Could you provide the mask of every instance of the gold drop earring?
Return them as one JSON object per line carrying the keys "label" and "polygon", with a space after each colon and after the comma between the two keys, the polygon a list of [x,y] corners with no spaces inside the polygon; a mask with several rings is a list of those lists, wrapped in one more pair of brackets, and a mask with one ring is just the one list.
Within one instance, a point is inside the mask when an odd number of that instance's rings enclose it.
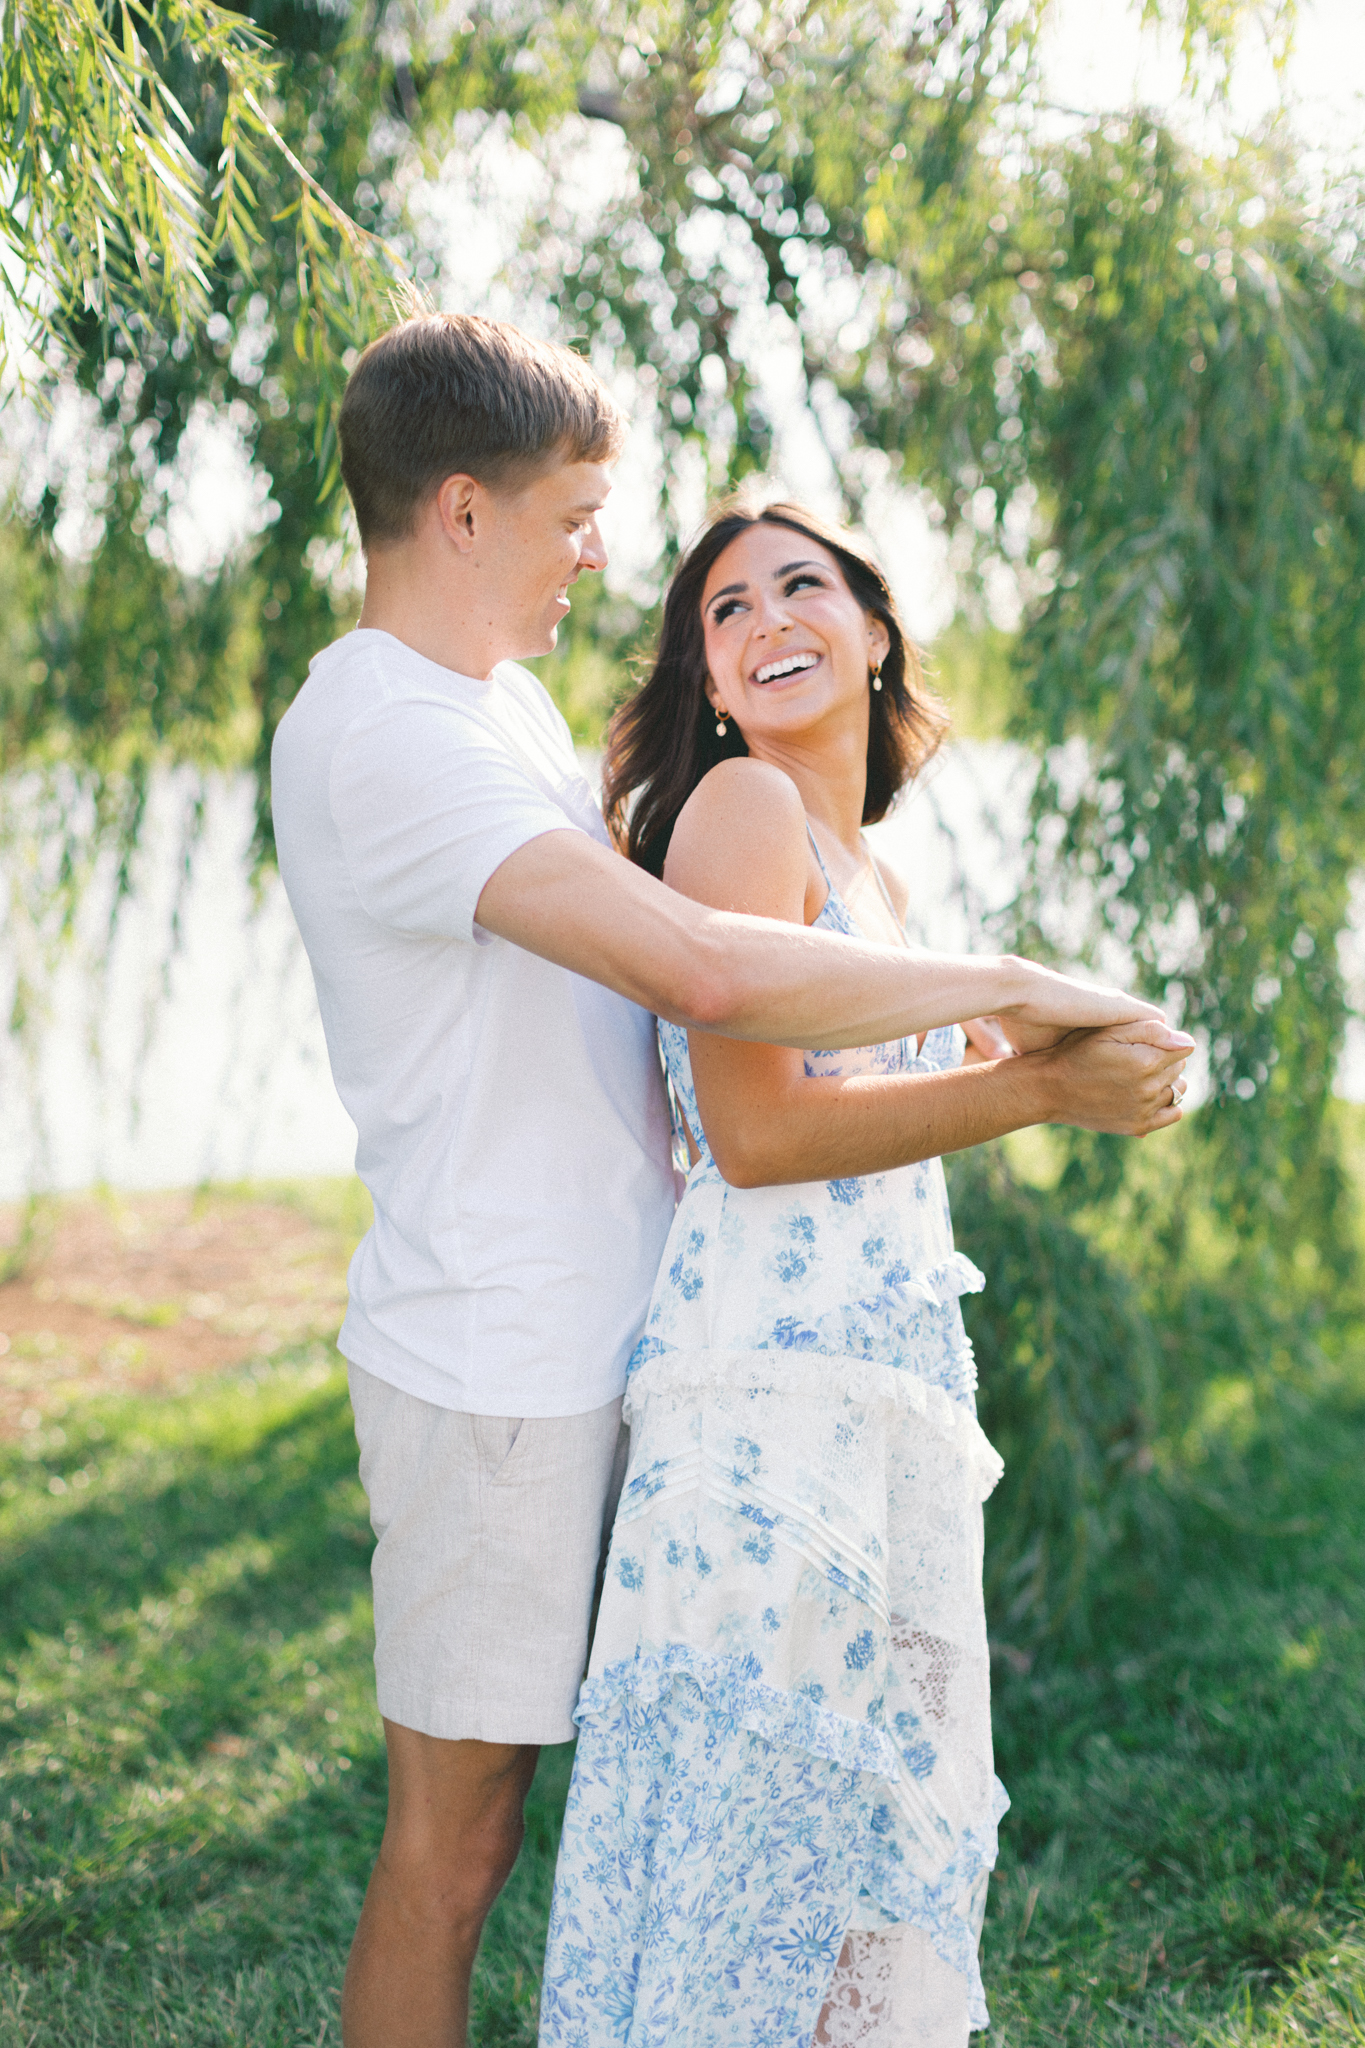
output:
{"label": "gold drop earring", "polygon": [[728,729],[727,724],[728,713],[722,704],[716,707],[717,714],[716,733],[718,737],[725,737]]}
{"label": "gold drop earring", "polygon": [[881,692],[883,686],[881,678],[881,661],[873,663],[870,672],[871,689],[875,692]]}

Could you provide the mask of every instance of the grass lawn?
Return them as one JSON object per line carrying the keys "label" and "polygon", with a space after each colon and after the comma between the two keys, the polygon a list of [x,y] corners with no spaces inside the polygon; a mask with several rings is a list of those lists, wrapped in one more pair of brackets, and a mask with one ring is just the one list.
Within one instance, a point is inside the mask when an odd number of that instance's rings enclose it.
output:
{"label": "grass lawn", "polygon": [[[384,1763],[372,1688],[367,1526],[343,1376],[328,1344],[298,1314],[267,1360],[208,1363],[197,1377],[110,1390],[94,1368],[54,1379],[51,1347],[32,1353],[46,1379],[0,1454],[0,1930],[0,2048],[336,2044],[339,1974],[383,1816]],[[1209,1416],[1210,1458],[1182,1481],[1179,1554],[1117,1576],[1083,1656],[997,1675],[997,1761],[1013,1797],[985,1940],[996,2045],[1365,2043],[1365,1396],[1340,1386],[1313,1402],[1280,1400],[1267,1415],[1223,1389]],[[570,1752],[546,1752],[531,1802],[526,1850],[484,1940],[472,2038],[482,2046],[533,2042],[539,1955]],[[336,1259],[351,1225],[314,1197],[310,1223],[331,1215]],[[176,1303],[162,1293],[155,1328],[173,1329]]]}

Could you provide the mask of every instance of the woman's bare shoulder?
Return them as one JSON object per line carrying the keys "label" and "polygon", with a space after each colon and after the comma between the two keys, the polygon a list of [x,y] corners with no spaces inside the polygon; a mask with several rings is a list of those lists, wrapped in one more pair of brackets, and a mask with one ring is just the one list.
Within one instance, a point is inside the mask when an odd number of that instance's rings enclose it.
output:
{"label": "woman's bare shoulder", "polygon": [[804,807],[797,787],[785,773],[769,764],[740,757],[720,763],[703,778],[678,817],[663,872],[668,885],[716,907],[752,910],[758,914],[802,917],[809,856]]}
{"label": "woman's bare shoulder", "polygon": [[708,771],[690,797],[679,816],[678,826],[703,824],[709,828],[732,818],[739,822],[759,811],[765,824],[794,823],[804,833],[805,815],[800,794],[793,780],[779,768],[748,756],[725,760]]}

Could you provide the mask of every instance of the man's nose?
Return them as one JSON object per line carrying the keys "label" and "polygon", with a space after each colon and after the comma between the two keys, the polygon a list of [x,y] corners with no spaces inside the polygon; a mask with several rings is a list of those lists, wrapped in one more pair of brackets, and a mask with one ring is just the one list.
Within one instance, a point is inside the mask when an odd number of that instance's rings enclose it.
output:
{"label": "man's nose", "polygon": [[608,560],[608,552],[595,519],[591,524],[580,555],[580,568],[588,570],[600,571],[604,569]]}

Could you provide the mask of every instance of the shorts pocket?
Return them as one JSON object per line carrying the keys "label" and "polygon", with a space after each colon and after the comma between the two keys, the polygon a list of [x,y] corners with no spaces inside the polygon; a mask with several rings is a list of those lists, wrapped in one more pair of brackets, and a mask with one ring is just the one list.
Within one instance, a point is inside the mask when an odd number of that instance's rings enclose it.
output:
{"label": "shorts pocket", "polygon": [[484,1416],[472,1417],[482,1470],[487,1481],[496,1486],[514,1483],[526,1458],[532,1433],[528,1420],[523,1418]]}

